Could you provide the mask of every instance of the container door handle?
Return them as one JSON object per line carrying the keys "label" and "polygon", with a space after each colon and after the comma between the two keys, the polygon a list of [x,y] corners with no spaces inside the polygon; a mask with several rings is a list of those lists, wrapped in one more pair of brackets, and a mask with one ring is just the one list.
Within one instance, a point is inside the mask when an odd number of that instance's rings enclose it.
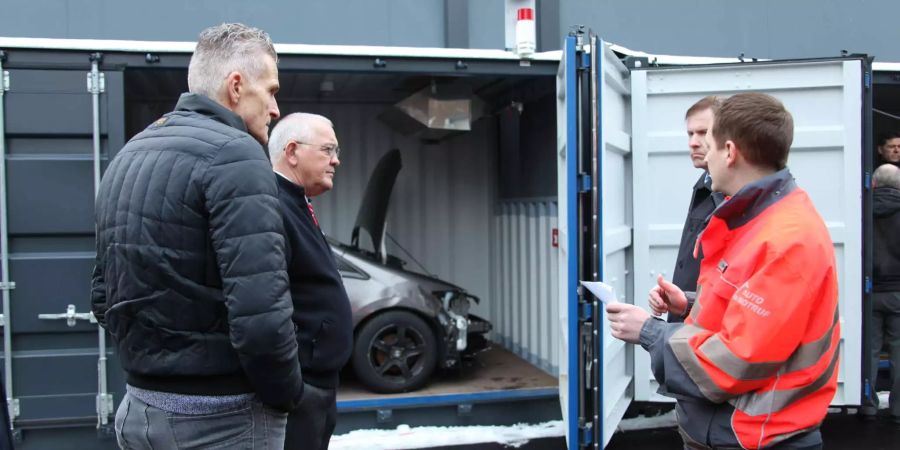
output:
{"label": "container door handle", "polygon": [[66,320],[68,327],[74,327],[77,320],[87,320],[91,323],[98,323],[92,312],[90,313],[77,313],[75,304],[69,304],[65,313],[55,314],[39,314],[37,318],[44,320]]}

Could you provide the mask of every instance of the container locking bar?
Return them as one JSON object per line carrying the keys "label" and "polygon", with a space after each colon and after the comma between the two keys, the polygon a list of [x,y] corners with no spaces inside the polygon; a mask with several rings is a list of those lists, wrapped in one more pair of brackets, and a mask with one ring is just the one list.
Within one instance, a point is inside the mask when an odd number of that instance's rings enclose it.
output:
{"label": "container locking bar", "polygon": [[[93,129],[93,170],[94,190],[95,198],[99,190],[101,173],[100,95],[105,93],[105,75],[98,70],[104,54],[98,52],[90,55],[91,70],[87,75],[87,87],[92,99]],[[97,364],[98,374],[98,393],[96,399],[96,403],[98,419],[97,428],[108,427],[110,415],[114,412],[112,395],[108,391],[107,377],[106,330],[98,324],[98,360]],[[96,319],[91,315],[91,323],[97,323]]]}
{"label": "container locking bar", "polygon": [[5,105],[4,100],[5,94],[10,88],[10,76],[8,71],[3,70],[3,63],[6,59],[6,53],[0,50],[0,267],[0,290],[2,297],[2,321],[4,342],[3,346],[4,356],[5,395],[8,406],[8,413],[11,420],[11,432],[15,437],[17,434],[13,420],[20,415],[19,400],[13,397],[12,345],[11,314],[10,316],[11,300],[10,291],[15,288],[15,283],[9,280],[8,211],[7,196],[5,130]]}

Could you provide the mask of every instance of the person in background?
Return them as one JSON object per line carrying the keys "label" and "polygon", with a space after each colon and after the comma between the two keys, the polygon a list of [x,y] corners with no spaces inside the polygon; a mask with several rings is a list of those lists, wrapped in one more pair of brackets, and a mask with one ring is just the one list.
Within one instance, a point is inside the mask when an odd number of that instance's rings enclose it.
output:
{"label": "person in background", "polygon": [[327,450],[336,422],[336,394],[339,372],[351,356],[353,331],[350,303],[330,247],[321,230],[310,199],[333,189],[335,172],[340,163],[340,149],[331,121],[321,115],[294,113],[285,117],[275,125],[270,138],[269,149],[274,171],[278,174],[279,196],[284,222],[288,274],[294,309],[293,320],[296,325],[300,362],[304,380],[304,393],[301,403],[289,414],[286,435],[285,448],[289,450]]}
{"label": "person in background", "polygon": [[[708,150],[705,137],[713,121],[713,111],[721,101],[717,96],[707,96],[693,104],[686,112],[685,119],[691,161],[694,167],[703,171],[694,186],[682,234],[671,282],[684,292],[695,292],[700,266],[700,259],[694,257],[693,253],[695,244],[699,235],[720,199],[718,195],[713,195],[711,188],[711,179],[708,172],[705,157]],[[669,312],[667,322],[682,322],[685,318]]]}
{"label": "person in background", "polygon": [[[879,359],[882,347],[886,342],[889,352],[891,365],[890,380],[889,413],[894,424],[900,425],[900,168],[891,164],[885,164],[878,167],[873,174],[874,190],[873,197],[874,231],[873,268],[873,295],[872,336],[870,362],[870,368],[873,380],[877,377]],[[874,404],[869,408],[863,408],[863,413],[874,417],[878,407],[878,396],[873,396]]]}

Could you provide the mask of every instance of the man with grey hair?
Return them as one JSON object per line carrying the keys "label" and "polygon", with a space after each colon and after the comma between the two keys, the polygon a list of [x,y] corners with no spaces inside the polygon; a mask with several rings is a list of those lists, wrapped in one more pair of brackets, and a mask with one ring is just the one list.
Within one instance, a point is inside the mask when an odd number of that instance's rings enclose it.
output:
{"label": "man with grey hair", "polygon": [[336,423],[336,393],[339,372],[349,359],[352,348],[353,330],[350,304],[330,247],[319,227],[319,223],[309,199],[332,189],[335,170],[340,165],[338,143],[331,121],[319,115],[294,112],[279,121],[272,131],[269,150],[274,169],[278,175],[279,193],[285,229],[287,265],[294,310],[293,320],[296,325],[300,360],[304,381],[304,393],[301,403],[288,417],[285,448],[291,450],[326,450]]}
{"label": "man with grey hair", "polygon": [[[870,361],[870,373],[873,380],[877,377],[879,359],[882,347],[886,343],[889,350],[891,364],[889,410],[893,423],[900,425],[900,168],[892,164],[883,164],[875,170],[873,177],[875,187],[873,195],[874,230],[873,275],[872,335]],[[878,405],[878,396],[872,396],[873,405],[866,405],[861,412],[874,418]]]}
{"label": "man with grey hair", "polygon": [[126,392],[116,414],[115,426],[119,445],[126,449],[243,448],[282,448],[288,412],[298,404],[303,390],[285,266],[285,247],[276,182],[264,149],[268,123],[280,115],[274,95],[279,88],[277,58],[270,38],[264,31],[239,24],[223,24],[202,31],[188,70],[190,93],[182,94],[173,112],[166,114],[131,139],[112,160],[100,184],[95,211],[97,242],[96,262],[92,283],[92,309],[100,324],[113,335],[127,378]]}

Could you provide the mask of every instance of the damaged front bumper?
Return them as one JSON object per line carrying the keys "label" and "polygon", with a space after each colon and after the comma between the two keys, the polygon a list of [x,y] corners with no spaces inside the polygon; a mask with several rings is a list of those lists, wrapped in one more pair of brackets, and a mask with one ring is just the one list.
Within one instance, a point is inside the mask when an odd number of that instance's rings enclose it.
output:
{"label": "damaged front bumper", "polygon": [[445,368],[450,368],[459,366],[464,358],[472,356],[490,348],[490,344],[485,335],[492,330],[492,323],[476,315],[469,313],[473,302],[477,304],[480,299],[461,290],[450,290],[433,293],[442,300],[442,308],[439,315],[439,321],[444,341],[444,357],[441,365]]}

